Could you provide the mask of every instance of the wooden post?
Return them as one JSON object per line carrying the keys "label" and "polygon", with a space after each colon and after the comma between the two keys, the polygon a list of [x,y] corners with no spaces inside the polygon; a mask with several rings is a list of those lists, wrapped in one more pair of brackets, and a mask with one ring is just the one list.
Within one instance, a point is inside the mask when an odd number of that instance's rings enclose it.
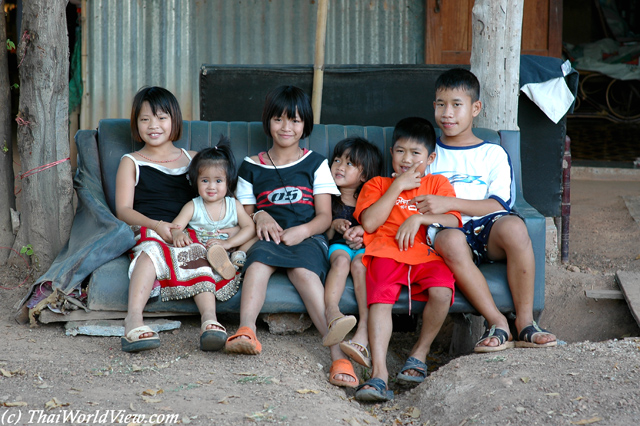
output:
{"label": "wooden post", "polygon": [[68,240],[74,215],[73,202],[73,185],[70,161],[68,129],[69,71],[69,55],[66,17],[65,13],[67,0],[36,0],[23,2],[22,31],[18,48],[20,91],[18,121],[18,150],[20,155],[22,176],[21,211],[21,225],[13,245],[19,250],[28,244],[33,248],[32,260],[41,271],[46,271]]}
{"label": "wooden post", "polygon": [[315,46],[314,73],[312,99],[312,105],[314,116],[314,124],[319,124],[321,115],[322,94],[323,88],[323,78],[325,51],[326,32],[327,18],[328,0],[320,0],[318,4],[317,20]]}
{"label": "wooden post", "polygon": [[524,0],[475,0],[472,12],[472,22],[473,30],[471,60],[471,71],[478,77],[481,87],[480,98],[483,104],[482,112],[474,121],[474,126],[489,128],[496,130],[519,130],[517,123],[520,57]]}
{"label": "wooden post", "polygon": [[[11,100],[6,31],[6,20],[4,16],[4,1],[0,0],[0,8],[3,13],[0,20],[0,105],[3,105],[0,109],[0,180],[2,184],[0,188],[0,247],[9,247],[13,245],[14,237],[12,229],[11,208],[15,209],[14,182],[13,157],[13,144],[11,128]],[[3,248],[0,251],[0,263],[4,263],[9,256],[10,251]],[[17,44],[17,40],[12,41]]]}

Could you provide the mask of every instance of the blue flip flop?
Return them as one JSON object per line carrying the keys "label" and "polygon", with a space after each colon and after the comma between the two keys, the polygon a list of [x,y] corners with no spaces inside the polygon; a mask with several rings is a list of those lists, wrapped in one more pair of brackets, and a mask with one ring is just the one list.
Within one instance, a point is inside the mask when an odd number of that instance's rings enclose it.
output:
{"label": "blue flip flop", "polygon": [[[381,378],[371,378],[363,384],[356,387],[355,399],[359,401],[368,402],[382,402],[391,400],[394,398],[394,394],[392,390],[387,390],[387,385]],[[365,386],[369,386],[375,389],[364,389]]]}
{"label": "blue flip flop", "polygon": [[[427,375],[427,366],[425,363],[414,357],[409,357],[400,371],[397,376],[397,380],[399,384],[404,385],[415,385],[423,382]],[[413,370],[417,371],[421,375],[415,376],[405,374],[403,373],[408,370]]]}

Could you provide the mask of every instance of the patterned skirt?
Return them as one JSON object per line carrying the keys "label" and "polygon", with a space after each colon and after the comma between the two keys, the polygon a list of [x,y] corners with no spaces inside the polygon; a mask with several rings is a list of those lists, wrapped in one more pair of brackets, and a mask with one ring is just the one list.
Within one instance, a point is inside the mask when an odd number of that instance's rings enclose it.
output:
{"label": "patterned skirt", "polygon": [[189,234],[194,243],[186,247],[179,248],[168,244],[154,231],[145,227],[132,226],[136,243],[129,254],[131,261],[129,269],[130,278],[139,255],[144,252],[149,256],[155,267],[157,280],[151,295],[153,298],[158,288],[162,301],[177,300],[192,297],[203,292],[211,292],[215,294],[217,300],[222,301],[228,300],[238,291],[242,277],[238,272],[235,277],[229,280],[224,279],[210,267],[206,257],[206,248],[198,241],[194,231],[189,229]]}

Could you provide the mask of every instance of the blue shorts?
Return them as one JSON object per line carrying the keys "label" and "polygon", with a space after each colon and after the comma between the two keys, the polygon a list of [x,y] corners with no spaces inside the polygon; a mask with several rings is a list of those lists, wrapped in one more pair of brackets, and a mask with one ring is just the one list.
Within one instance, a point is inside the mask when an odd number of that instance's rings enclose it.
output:
{"label": "blue shorts", "polygon": [[348,245],[344,244],[337,243],[330,245],[328,252],[327,259],[330,259],[331,256],[334,251],[338,250],[342,250],[348,253],[352,261],[356,255],[365,253],[365,249],[363,248],[357,250],[351,249]]}
{"label": "blue shorts", "polygon": [[479,265],[483,263],[493,263],[488,257],[488,241],[491,229],[494,223],[503,216],[513,215],[522,217],[515,212],[511,212],[501,211],[484,216],[478,219],[471,219],[464,224],[462,228],[455,228],[445,227],[438,224],[430,225],[427,232],[428,236],[427,242],[433,248],[433,242],[437,233],[442,229],[458,229],[464,233],[468,244],[472,251],[474,264]]}

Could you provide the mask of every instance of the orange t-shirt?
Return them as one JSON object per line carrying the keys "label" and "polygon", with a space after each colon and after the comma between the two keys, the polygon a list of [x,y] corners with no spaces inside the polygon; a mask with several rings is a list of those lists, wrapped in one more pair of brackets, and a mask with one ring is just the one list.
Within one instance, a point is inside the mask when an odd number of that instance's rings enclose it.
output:
{"label": "orange t-shirt", "polygon": [[[419,214],[415,205],[409,205],[409,201],[419,195],[435,195],[456,197],[454,189],[445,176],[428,174],[422,178],[420,187],[410,190],[403,191],[399,196],[385,223],[378,228],[374,233],[364,233],[365,254],[363,258],[364,265],[368,266],[371,256],[394,259],[398,262],[413,265],[420,264],[435,260],[441,260],[441,256],[426,244],[426,227],[421,227],[414,239],[414,246],[405,251],[401,252],[395,239],[399,227],[410,215]],[[354,217],[361,223],[360,217],[363,211],[379,200],[392,184],[394,178],[376,177],[368,181],[363,187],[358,197]],[[461,217],[459,212],[452,211],[447,214],[454,214],[461,227]]]}

